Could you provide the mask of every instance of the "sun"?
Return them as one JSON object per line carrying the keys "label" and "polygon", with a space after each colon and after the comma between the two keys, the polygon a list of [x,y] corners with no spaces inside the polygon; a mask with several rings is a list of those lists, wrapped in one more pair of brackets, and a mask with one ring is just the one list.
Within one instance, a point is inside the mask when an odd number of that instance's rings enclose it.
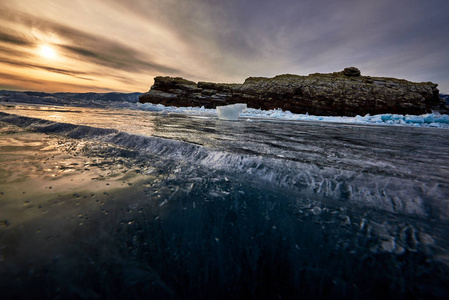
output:
{"label": "sun", "polygon": [[39,54],[43,57],[49,59],[55,59],[57,55],[56,54],[55,49],[48,45],[42,45],[39,49]]}

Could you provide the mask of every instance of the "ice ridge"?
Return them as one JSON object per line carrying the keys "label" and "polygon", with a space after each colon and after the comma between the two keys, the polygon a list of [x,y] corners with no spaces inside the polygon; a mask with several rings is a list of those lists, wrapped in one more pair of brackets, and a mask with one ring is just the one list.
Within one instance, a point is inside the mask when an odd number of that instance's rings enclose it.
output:
{"label": "ice ridge", "polygon": [[[320,116],[305,114],[295,114],[288,111],[284,111],[280,109],[270,110],[266,110],[247,108],[240,114],[240,118],[255,119],[270,119],[292,121],[301,121],[324,122],[337,123],[356,124],[379,125],[407,126],[422,127],[444,128],[449,129],[449,115],[434,113],[419,115],[382,114],[378,115],[370,115],[350,117],[334,116]],[[216,109],[207,109],[203,107],[183,107],[165,106],[161,104],[157,104],[145,103],[146,104],[137,103],[137,109],[156,112],[169,113],[198,114],[213,117],[218,116]]]}

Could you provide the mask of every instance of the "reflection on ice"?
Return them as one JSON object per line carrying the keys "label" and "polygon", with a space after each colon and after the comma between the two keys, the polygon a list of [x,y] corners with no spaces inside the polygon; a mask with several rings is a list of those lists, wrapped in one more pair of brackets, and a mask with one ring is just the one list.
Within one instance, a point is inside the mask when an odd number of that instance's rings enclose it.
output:
{"label": "reflection on ice", "polygon": [[104,128],[128,131],[136,134],[147,135],[151,135],[154,131],[153,120],[156,118],[144,112],[134,111],[125,112],[121,110],[113,109],[84,108],[80,107],[63,109],[52,107],[18,106],[14,106],[8,109],[1,109],[0,105],[0,111],[2,111],[23,116],[43,119],[60,123],[68,123],[76,125],[81,125],[99,128]]}

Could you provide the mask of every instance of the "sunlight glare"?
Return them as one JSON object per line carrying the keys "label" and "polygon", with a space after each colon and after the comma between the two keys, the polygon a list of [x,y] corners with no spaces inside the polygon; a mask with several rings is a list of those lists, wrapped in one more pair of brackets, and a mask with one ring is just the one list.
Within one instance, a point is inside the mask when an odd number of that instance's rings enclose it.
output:
{"label": "sunlight glare", "polygon": [[56,53],[54,49],[51,46],[47,45],[42,45],[39,52],[41,56],[49,59],[53,59],[56,58]]}

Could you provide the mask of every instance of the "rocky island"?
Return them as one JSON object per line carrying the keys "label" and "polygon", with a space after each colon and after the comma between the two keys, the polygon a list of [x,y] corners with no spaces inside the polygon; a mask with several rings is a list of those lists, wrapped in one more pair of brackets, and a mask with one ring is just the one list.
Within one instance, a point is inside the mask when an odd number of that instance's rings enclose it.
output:
{"label": "rocky island", "polygon": [[248,77],[243,84],[234,84],[203,82],[196,83],[179,77],[156,77],[150,91],[140,96],[139,100],[142,104],[147,102],[169,106],[202,106],[209,108],[238,103],[246,103],[249,108],[260,108],[264,110],[275,109],[287,110],[296,113],[330,116],[350,116],[372,114],[394,113],[401,114],[421,114],[437,110],[445,110],[444,101],[440,99],[437,84],[430,82],[416,83],[401,79],[381,77],[362,76],[360,70],[353,67],[349,67],[340,72],[325,74],[318,73],[305,76],[286,74],[271,78],[259,77]]}

